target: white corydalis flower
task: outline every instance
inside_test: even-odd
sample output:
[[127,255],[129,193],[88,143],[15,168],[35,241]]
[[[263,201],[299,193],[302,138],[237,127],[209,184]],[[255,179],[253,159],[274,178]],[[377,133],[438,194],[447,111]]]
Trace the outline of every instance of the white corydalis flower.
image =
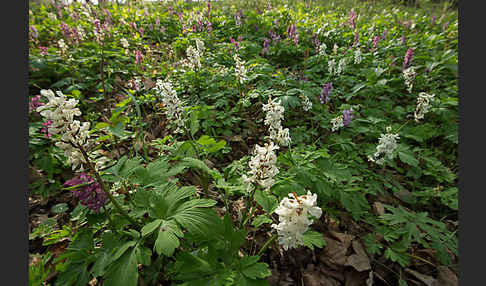
[[88,140],[90,136],[89,134],[90,122],[82,122],[74,120],[74,116],[80,116],[81,114],[80,110],[76,107],[78,100],[74,99],[69,99],[59,91],[56,92],[57,97],[52,90],[41,90],[40,94],[48,99],[48,103],[35,109],[44,117],[52,122],[48,129],[49,134],[60,135],[60,140],[55,145],[64,151],[64,154],[72,165],[73,170],[80,168],[82,170],[84,169],[82,164],[86,164],[84,158],[78,147],[82,147],[86,152],[91,144]]
[[84,26],[78,25],[77,28],[78,33],[79,37],[79,38],[81,41],[85,39],[86,37],[86,33],[83,27]]
[[312,103],[307,96],[306,96],[302,94],[301,93],[300,97],[302,101],[303,110],[306,111],[308,111],[312,109]]
[[336,72],[336,75],[341,75],[344,70],[346,66],[346,60],[345,58],[341,58],[339,61],[337,69],[335,72]]
[[251,192],[253,188],[253,184],[259,184],[263,189],[268,189],[275,183],[274,177],[280,172],[276,166],[277,157],[274,151],[280,148],[271,141],[270,144],[266,142],[264,146],[255,145],[254,155],[249,162],[250,171],[248,173],[249,176],[243,175],[243,181],[248,184],[247,192]]
[[50,12],[47,14],[49,19],[53,21],[57,21],[57,17],[54,13]]
[[205,50],[205,47],[204,42],[199,39],[196,39],[196,47],[200,55],[204,55],[203,54]]
[[194,71],[196,71],[196,69],[200,69],[201,67],[200,54],[198,50],[192,46],[189,46],[186,51],[187,55],[187,58],[186,65]]
[[334,75],[336,68],[336,63],[334,59],[332,59],[328,61],[328,68],[329,74]]
[[339,128],[344,127],[343,115],[341,115],[337,117],[332,119],[331,122],[332,126],[331,131],[333,132],[338,130]]
[[302,236],[308,229],[308,228],[314,221],[308,217],[311,216],[316,218],[320,218],[322,214],[322,209],[316,206],[317,200],[317,195],[308,191],[306,195],[301,196],[297,196],[293,193],[289,193],[289,198],[284,198],[275,211],[279,216],[279,224],[272,224],[272,228],[277,230],[279,244],[286,250],[303,245]]
[[89,157],[92,162],[94,162],[94,166],[96,170],[96,171],[100,171],[108,166],[108,164],[110,161],[111,160],[107,157],[105,155],[103,150],[99,149],[99,150],[94,151],[89,154]]
[[424,92],[420,92],[418,97],[417,100],[417,104],[416,109],[414,113],[414,118],[416,122],[419,122],[419,120],[423,119],[425,114],[429,112],[430,104],[430,103],[433,99],[435,95],[434,93],[430,95]]
[[319,47],[318,49],[320,57],[321,56],[322,56],[326,55],[326,51],[327,47],[325,43],[322,43]]
[[375,150],[377,150],[373,156],[374,157],[368,156],[369,161],[371,161],[381,165],[385,163],[385,159],[393,159],[394,155],[394,152],[398,146],[397,142],[399,139],[399,134],[391,134],[391,127],[387,127],[387,134],[381,134],[379,139],[379,143]]
[[269,98],[269,102],[263,105],[262,109],[266,112],[264,123],[265,125],[269,126],[270,139],[277,142],[279,145],[286,146],[290,145],[291,139],[289,133],[289,128],[282,129],[281,122],[284,118],[284,114],[285,110],[281,104],[281,100],[273,99]]
[[59,39],[58,41],[58,45],[62,55],[66,55],[67,53],[68,47],[63,39]]
[[235,65],[235,73],[239,83],[242,84],[243,84],[246,79],[247,79],[246,74],[247,71],[245,66],[245,62],[240,59],[237,54],[234,55]]
[[128,47],[129,49],[129,43],[127,39],[125,38],[121,38],[120,41],[121,46],[125,49],[125,53],[127,56],[129,52]]
[[155,89],[159,97],[160,97],[165,108],[165,113],[168,119],[174,123],[176,127],[175,133],[184,133],[184,129],[183,107],[182,103],[178,97],[176,91],[174,90],[170,81],[163,82],[160,78],[156,83]]
[[403,76],[405,80],[405,84],[407,87],[408,92],[411,92],[412,90],[414,81],[417,75],[416,71],[415,73],[415,69],[413,66],[403,70]]
[[120,41],[121,46],[126,49],[129,47],[129,44],[127,39],[125,38],[121,38]]
[[360,64],[362,60],[362,54],[360,48],[357,48],[354,54],[354,63],[356,64]]
[[339,47],[337,44],[334,44],[333,49],[333,53],[336,54]]

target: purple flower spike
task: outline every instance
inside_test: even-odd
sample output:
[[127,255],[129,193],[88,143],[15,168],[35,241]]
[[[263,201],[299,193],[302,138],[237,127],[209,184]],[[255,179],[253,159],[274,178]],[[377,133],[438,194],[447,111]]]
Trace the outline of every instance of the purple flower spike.
[[290,25],[287,30],[287,37],[292,40],[297,46],[298,42],[298,35],[296,25],[295,23],[294,23]]
[[352,114],[353,112],[352,108],[348,110],[344,110],[342,114],[343,114],[343,125],[345,126],[349,125],[351,121],[354,117]]
[[48,139],[52,136],[51,135],[49,132],[49,126],[50,128],[53,122],[50,120],[47,121],[47,122],[40,124],[44,126],[41,130],[41,133],[44,133],[46,138]]
[[68,25],[63,21],[60,25],[61,31],[63,35],[64,38],[68,40],[71,39],[71,31]]
[[320,42],[318,38],[318,34],[317,33],[313,33],[312,35],[313,41],[314,46],[316,51],[318,52],[319,50]]
[[333,87],[332,82],[329,83],[325,84],[324,84],[321,92],[320,99],[321,104],[326,104],[329,102],[330,98],[330,94]]
[[40,54],[41,55],[47,55],[48,51],[47,53],[47,47],[41,46],[39,46]]
[[448,21],[444,23],[443,27],[443,31],[447,30],[449,25],[449,21]]
[[269,52],[270,40],[268,38],[264,38],[264,40],[262,52],[263,54],[267,54]]
[[377,50],[378,44],[380,40],[380,36],[375,36],[373,39],[372,43],[372,47],[371,51],[373,52]]
[[236,50],[240,49],[239,48],[239,44],[240,46],[239,42],[235,41],[231,36],[230,39],[230,40],[232,44],[233,44]]
[[35,111],[39,107],[45,105],[44,103],[40,101],[41,97],[40,95],[35,95],[37,96],[32,97],[29,103],[29,113]]
[[281,39],[279,35],[278,35],[271,29],[269,32],[269,34],[273,41],[278,45],[280,43],[280,39]]
[[414,54],[414,50],[411,48],[409,48],[406,53],[404,59],[403,66],[403,70],[404,70],[409,67],[410,67],[412,60],[412,58]]
[[388,34],[388,29],[385,29],[382,34],[381,37],[381,39],[384,39],[382,40],[386,39],[386,38]]
[[73,192],[73,196],[79,199],[81,204],[87,206],[91,210],[98,213],[101,207],[106,203],[107,199],[106,194],[101,190],[101,185],[97,182],[90,176],[85,173],[83,173],[76,177],[66,182],[63,186],[70,187],[82,184],[89,184],[72,191]]
[[242,24],[241,19],[241,14],[240,12],[236,12],[234,15],[235,23],[238,27],[239,26]]
[[349,21],[348,19],[348,24],[351,25],[352,25],[353,29],[356,29],[356,20],[357,16],[355,12],[353,11],[355,10],[351,11]]
[[143,58],[143,56],[139,50],[137,50],[136,53],[136,64],[140,64],[142,62]]

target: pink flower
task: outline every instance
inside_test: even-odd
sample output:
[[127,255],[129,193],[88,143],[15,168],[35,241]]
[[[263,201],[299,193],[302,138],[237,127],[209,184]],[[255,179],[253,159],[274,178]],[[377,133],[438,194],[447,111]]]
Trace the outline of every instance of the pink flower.
[[42,55],[47,55],[47,47],[39,46],[41,56]]
[[34,111],[39,107],[45,105],[43,102],[40,102],[41,96],[39,95],[35,95],[37,96],[32,97],[29,103],[29,113],[30,113]]
[[380,36],[375,36],[373,39],[372,43],[372,47],[371,51],[373,52],[376,51],[376,50],[378,46],[378,44],[380,40]]
[[349,21],[348,19],[348,24],[352,25],[354,30],[356,27],[356,20],[357,16],[355,12],[353,11],[351,11]]
[[136,52],[136,64],[140,64],[142,62],[143,58],[143,57],[142,53],[138,50]]
[[53,121],[49,120],[47,122],[40,124],[44,126],[41,130],[41,133],[44,133],[46,138],[48,139],[52,136],[51,135],[49,132],[49,128],[52,124],[52,122]]
[[414,50],[411,48],[409,48],[406,53],[404,58],[403,67],[403,71],[411,65],[412,58],[414,54]]
[[97,213],[99,212],[101,207],[105,205],[107,201],[107,195],[102,191],[101,186],[94,178],[85,173],[81,173],[79,176],[72,179],[64,183],[64,186],[69,187],[73,187],[79,185],[85,185],[79,187],[72,191],[74,197],[78,198],[81,204],[87,206],[91,210]]

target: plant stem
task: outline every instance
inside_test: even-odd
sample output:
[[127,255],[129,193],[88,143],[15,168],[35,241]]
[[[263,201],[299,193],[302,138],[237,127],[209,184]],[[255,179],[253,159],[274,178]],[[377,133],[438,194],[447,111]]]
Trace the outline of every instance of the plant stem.
[[257,256],[260,256],[268,247],[278,236],[279,235],[275,234],[270,238],[268,239],[259,251],[258,250]]
[[410,119],[408,120],[403,124],[395,131],[396,133],[403,127],[410,122]]
[[248,214],[248,211],[254,195],[257,189],[256,187],[255,189],[253,189],[249,196],[247,198],[245,209],[243,213],[242,219],[240,223],[240,227],[241,229],[244,225],[244,223]]
[[100,69],[103,92],[103,96],[105,100],[106,98],[105,80],[104,77],[104,43],[103,41],[100,47],[101,49],[101,65]]
[[81,145],[77,145],[77,147],[81,152],[83,156],[86,161],[88,166],[95,176],[97,180],[100,184],[102,189],[116,208],[117,208],[121,215],[128,219],[131,223],[139,227],[138,223],[126,213],[126,211],[122,209],[121,205],[117,202],[106,187],[98,172],[96,170],[89,159],[88,155],[84,149]]

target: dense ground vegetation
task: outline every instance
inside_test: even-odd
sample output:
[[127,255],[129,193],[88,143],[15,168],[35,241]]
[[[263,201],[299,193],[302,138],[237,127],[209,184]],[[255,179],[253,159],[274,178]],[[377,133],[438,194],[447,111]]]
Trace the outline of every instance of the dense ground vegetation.
[[31,3],[29,10],[29,282],[34,285],[457,285],[458,174],[457,157],[458,131],[458,93],[457,74],[458,28],[457,13],[445,4],[422,3],[421,8],[366,1],[246,1],[103,2],[98,5],[82,3]]

